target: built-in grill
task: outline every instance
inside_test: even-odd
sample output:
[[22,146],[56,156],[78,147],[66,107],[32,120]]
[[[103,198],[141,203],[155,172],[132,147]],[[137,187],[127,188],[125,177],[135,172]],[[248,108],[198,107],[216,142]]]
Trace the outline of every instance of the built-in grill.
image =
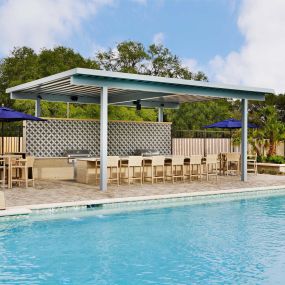
[[152,149],[138,149],[135,151],[135,155],[148,156],[153,156],[160,155],[160,152],[158,150]]
[[66,150],[64,154],[65,157],[68,157],[68,161],[69,163],[73,163],[77,158],[83,158],[90,157],[90,151],[88,150],[81,150],[74,149],[70,150]]

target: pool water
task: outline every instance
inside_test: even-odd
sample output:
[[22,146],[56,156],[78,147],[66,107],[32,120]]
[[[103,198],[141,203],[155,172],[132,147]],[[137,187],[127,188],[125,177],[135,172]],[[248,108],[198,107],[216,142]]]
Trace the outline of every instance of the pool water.
[[156,284],[254,284],[285,284],[285,195],[259,198],[197,204],[187,204],[155,209],[142,209],[134,211],[112,213],[96,211],[73,212],[60,216],[48,214],[40,218],[32,217],[0,222],[0,284],[83,284],[110,285],[121,284],[125,285]]

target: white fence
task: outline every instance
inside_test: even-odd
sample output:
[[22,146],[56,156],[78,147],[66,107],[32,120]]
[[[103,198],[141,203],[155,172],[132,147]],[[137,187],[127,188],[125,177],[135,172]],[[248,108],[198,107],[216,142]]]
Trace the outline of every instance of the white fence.
[[[232,152],[230,151],[238,152],[242,151],[240,146],[231,146],[231,139],[227,138],[172,138],[172,153],[175,155],[193,155],[198,154],[202,155],[209,154],[214,154],[224,152]],[[277,146],[277,155],[284,156],[285,151],[285,147],[284,142],[280,142]],[[249,153],[252,147],[248,144]],[[264,156],[268,149],[263,150]]]

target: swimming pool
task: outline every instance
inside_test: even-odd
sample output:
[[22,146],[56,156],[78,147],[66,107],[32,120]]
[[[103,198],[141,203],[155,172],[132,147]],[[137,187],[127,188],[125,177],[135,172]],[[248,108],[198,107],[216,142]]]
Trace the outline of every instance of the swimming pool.
[[284,284],[285,275],[285,195],[273,196],[219,202],[219,200],[194,204],[189,202],[165,204],[152,208],[148,206],[137,208],[133,211],[98,209],[72,211],[63,213],[33,215],[0,222],[0,284],[94,284],[98,285],[131,284],[265,284]]

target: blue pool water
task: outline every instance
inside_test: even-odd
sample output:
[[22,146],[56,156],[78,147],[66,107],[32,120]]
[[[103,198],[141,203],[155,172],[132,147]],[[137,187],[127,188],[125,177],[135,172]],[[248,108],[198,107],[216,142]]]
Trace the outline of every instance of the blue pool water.
[[187,205],[171,206],[163,208],[111,213],[96,210],[58,214],[48,214],[9,221],[0,222],[0,284],[83,284],[110,285],[121,284],[125,285],[156,284],[270,284],[285,284],[285,196],[276,196],[250,199]]

